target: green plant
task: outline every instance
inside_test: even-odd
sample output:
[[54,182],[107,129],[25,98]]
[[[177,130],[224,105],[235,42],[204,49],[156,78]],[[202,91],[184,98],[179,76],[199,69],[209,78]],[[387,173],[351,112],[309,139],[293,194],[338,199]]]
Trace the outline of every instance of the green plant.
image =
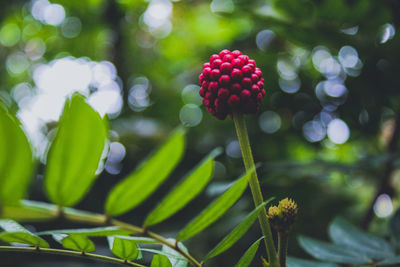
[[[0,166],[2,175],[0,181],[0,217],[0,228],[4,229],[0,234],[0,240],[9,243],[24,243],[30,247],[9,246],[0,246],[0,251],[37,252],[75,256],[135,266],[144,266],[139,262],[144,252],[154,254],[151,266],[185,266],[189,263],[194,266],[202,266],[208,260],[226,251],[244,235],[270,200],[261,203],[214,248],[200,261],[194,258],[182,242],[198,234],[221,217],[242,195],[247,187],[247,183],[254,171],[254,167],[234,182],[228,189],[182,229],[174,239],[162,237],[150,230],[152,226],[162,222],[176,213],[194,198],[206,187],[212,176],[214,165],[214,158],[220,154],[220,148],[211,152],[149,213],[142,226],[133,225],[113,218],[131,210],[143,202],[164,182],[183,156],[185,145],[185,131],[180,128],[174,131],[164,144],[130,174],[113,188],[107,197],[103,214],[70,208],[75,205],[86,195],[101,169],[107,147],[107,120],[102,118],[86,102],[84,97],[76,93],[67,100],[53,141],[48,151],[44,181],[46,193],[52,203],[38,202],[24,199],[35,164],[29,144],[16,118],[4,108],[0,108],[1,121],[3,140],[7,140],[0,151],[1,162],[8,162]],[[56,220],[98,226],[93,228],[61,229],[32,233],[16,222],[45,221]],[[116,258],[91,253],[96,249],[91,237],[107,237],[110,249]],[[249,248],[239,262],[237,266],[249,266],[261,239]],[[50,236],[64,248],[51,248],[46,240]],[[19,167],[21,157],[26,158],[23,168]],[[144,248],[139,244],[151,244],[155,248]]]
[[329,226],[328,231],[332,243],[325,242],[304,236],[300,236],[298,240],[301,247],[314,258],[324,262],[318,262],[288,257],[288,267],[333,266],[339,266],[336,264],[344,264],[354,266],[399,266],[400,260],[399,250],[400,236],[399,228],[400,222],[400,209],[394,215],[389,222],[389,231],[392,237],[391,243],[377,236],[365,232],[349,223],[344,219],[340,217],[335,218]]

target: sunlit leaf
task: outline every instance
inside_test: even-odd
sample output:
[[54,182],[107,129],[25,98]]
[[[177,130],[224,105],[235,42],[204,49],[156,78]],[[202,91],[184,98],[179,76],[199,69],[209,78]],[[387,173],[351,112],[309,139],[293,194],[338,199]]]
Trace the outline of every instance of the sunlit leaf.
[[167,256],[161,255],[162,254],[157,254],[155,255],[154,255],[151,263],[151,267],[172,267],[171,263]]
[[265,202],[260,205],[254,210],[237,226],[219,243],[218,242],[217,246],[208,253],[204,260],[205,261],[220,254],[228,249],[238,241],[248,230],[257,218],[259,213],[263,207],[273,199],[271,198]]
[[113,188],[106,201],[105,211],[109,215],[119,215],[126,212],[135,207],[145,200],[149,195],[155,191],[168,176],[179,162],[183,155],[185,145],[184,130],[180,128],[174,132],[174,133],[159,150],[154,153],[150,158],[146,160],[131,174]]
[[242,256],[239,260],[235,267],[249,267],[254,258],[256,254],[259,247],[260,241],[265,237],[261,237],[250,246]]
[[[186,258],[182,258],[181,254],[180,254],[175,250],[169,247],[170,246],[163,245],[162,248],[162,250],[168,258],[172,266],[173,267],[186,267],[188,263],[187,259]],[[180,242],[177,243],[177,244],[180,249],[186,252],[188,252],[187,248]],[[173,239],[168,239],[168,241],[174,243],[177,242]]]
[[0,183],[0,205],[9,204],[14,204],[25,195],[34,167],[33,156],[30,145],[24,132],[18,120],[4,109],[0,102]]
[[247,186],[248,178],[251,173],[252,172],[248,172],[240,178],[225,192],[217,199],[214,201],[205,209],[183,229],[179,234],[176,240],[184,240],[189,238],[195,235],[203,230],[214,222],[219,218],[240,198]]
[[161,202],[148,216],[145,221],[145,225],[153,225],[162,221],[168,218],[177,212],[185,206],[189,202],[200,193],[210,180],[212,176],[214,164],[213,160],[217,155],[221,153],[221,149],[217,149],[212,152],[200,163],[190,173],[185,180],[184,180],[167,195]]
[[305,237],[299,237],[299,243],[302,248],[312,256],[317,259],[336,263],[351,264],[367,264],[372,261],[364,256],[364,255],[340,245],[332,244],[316,240],[311,238]]
[[46,248],[50,246],[45,240],[38,236],[32,233],[13,220],[1,219],[0,222],[0,227],[5,231],[0,233],[0,240],[11,243],[18,243],[27,244],[33,246],[43,247]]
[[56,234],[52,235],[55,240],[61,244],[64,248],[88,253],[88,252],[92,252],[96,250],[94,243],[87,237],[82,235],[78,235],[70,234],[72,235],[60,234]]
[[109,247],[113,254],[118,257],[125,260],[134,260],[138,258],[139,256],[139,252],[140,252],[136,242],[132,240],[126,239],[121,238],[112,236],[108,236],[107,239],[108,239]]
[[71,206],[77,203],[86,194],[96,177],[96,170],[98,169],[106,142],[107,134],[106,126],[99,114],[86,103],[84,97],[76,93],[66,101],[56,134],[55,138],[50,148],[47,159],[47,166],[44,180],[47,193],[52,202],[62,206]]
[[36,233],[39,235],[44,235],[65,234],[69,234],[85,236],[99,237],[103,236],[120,235],[128,235],[133,233],[130,231],[125,230],[117,226],[109,226],[107,227],[86,228],[72,229],[67,229],[55,230],[40,232]]
[[332,263],[327,263],[314,261],[308,260],[299,259],[292,257],[287,257],[287,267],[339,267],[339,265]]
[[346,221],[343,218],[337,217],[331,224],[329,227],[329,234],[333,242],[344,247],[348,247],[349,250],[353,250],[365,255],[365,257],[379,260],[394,256],[394,251],[390,244],[383,239],[366,233],[357,228]]

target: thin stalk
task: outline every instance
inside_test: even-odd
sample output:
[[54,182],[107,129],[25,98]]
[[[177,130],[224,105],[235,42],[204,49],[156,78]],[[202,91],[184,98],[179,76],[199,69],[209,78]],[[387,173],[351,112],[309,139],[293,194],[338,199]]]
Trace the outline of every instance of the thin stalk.
[[170,242],[165,238],[155,233],[151,232],[144,228],[117,220],[113,219],[101,214],[94,214],[96,213],[86,215],[86,214],[71,213],[65,209],[60,213],[63,218],[69,221],[74,222],[85,223],[89,224],[102,225],[106,224],[119,227],[122,229],[130,231],[135,234],[140,234],[144,236],[152,238],[156,240],[160,243],[169,247],[173,249],[179,253],[189,261],[193,266],[199,267],[203,266],[194,257],[187,252],[183,251],[178,245]]
[[[247,171],[254,169],[249,179],[249,183],[253,197],[254,202],[256,207],[263,203],[263,198],[257,174],[255,170],[255,166],[250,144],[246,125],[243,114],[235,112],[233,115],[233,118],[239,142],[242,154],[244,164]],[[258,217],[260,226],[263,234],[265,238],[264,239],[269,262],[271,267],[278,267],[279,265],[274,243],[271,231],[267,217],[266,209],[262,208],[261,212],[260,212]]]
[[280,265],[280,267],[286,267],[286,261],[288,242],[288,233],[286,232],[278,232],[278,253]]
[[147,266],[133,262],[106,256],[90,253],[84,253],[76,251],[65,250],[61,249],[46,248],[26,247],[4,246],[0,246],[0,251],[8,251],[21,252],[40,253],[61,255],[84,258],[89,259],[106,262],[129,266],[145,267]]

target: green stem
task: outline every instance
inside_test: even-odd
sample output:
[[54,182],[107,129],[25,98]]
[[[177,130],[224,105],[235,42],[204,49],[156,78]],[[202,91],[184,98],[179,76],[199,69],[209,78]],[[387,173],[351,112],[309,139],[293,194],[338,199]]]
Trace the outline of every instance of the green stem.
[[88,253],[84,253],[76,251],[65,250],[61,249],[46,248],[26,247],[4,246],[0,246],[0,251],[11,251],[20,252],[41,253],[52,254],[70,256],[90,259],[95,260],[123,265],[141,267],[147,267],[144,265],[111,257],[96,254]]
[[286,232],[278,232],[278,253],[279,257],[280,267],[286,267],[286,261],[288,242],[288,233]]
[[[245,167],[247,171],[254,169],[249,179],[249,183],[253,197],[254,202],[256,207],[263,203],[263,198],[256,171],[255,170],[255,166],[248,135],[246,125],[243,114],[235,112],[233,115],[233,118],[239,142]],[[271,231],[267,217],[266,209],[262,207],[262,209],[258,216],[261,229],[263,234],[269,261],[271,267],[278,267],[279,265],[276,252],[274,243]]]
[[72,212],[69,212],[68,209],[63,209],[59,216],[69,221],[74,222],[84,223],[98,225],[102,225],[107,224],[120,227],[122,229],[130,231],[135,234],[140,234],[154,239],[160,243],[169,247],[173,249],[179,253],[189,261],[193,266],[199,267],[203,266],[194,257],[187,252],[183,251],[178,245],[170,242],[165,238],[142,227],[130,224],[114,219],[108,217],[102,214],[98,214],[94,213],[88,214]]

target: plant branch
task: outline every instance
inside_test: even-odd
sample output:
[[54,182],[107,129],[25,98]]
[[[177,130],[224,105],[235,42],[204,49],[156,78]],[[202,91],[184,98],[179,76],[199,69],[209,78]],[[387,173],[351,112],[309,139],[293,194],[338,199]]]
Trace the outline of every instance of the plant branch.
[[85,223],[89,224],[102,225],[106,224],[119,227],[122,229],[130,231],[136,234],[140,234],[154,239],[160,243],[169,247],[176,251],[184,257],[193,265],[197,267],[201,267],[203,265],[197,261],[194,257],[187,252],[183,250],[176,244],[169,241],[165,238],[153,232],[149,231],[145,228],[130,224],[114,219],[108,217],[102,214],[81,214],[68,212],[65,208],[59,215],[69,221],[74,222]]
[[[242,154],[244,164],[247,171],[253,170],[249,179],[249,183],[253,197],[254,202],[256,207],[263,203],[263,198],[257,174],[255,170],[255,166],[250,144],[248,136],[247,129],[243,114],[236,112],[233,114],[233,118]],[[264,206],[258,216],[261,229],[263,234],[269,261],[271,267],[275,267],[279,265],[270,227],[269,224],[265,207]]]
[[288,232],[284,231],[285,232],[278,232],[278,253],[280,265],[280,267],[286,267],[286,261],[288,242]]
[[147,266],[133,262],[106,256],[90,253],[84,253],[80,252],[61,249],[46,248],[28,247],[3,246],[0,246],[0,251],[26,252],[35,253],[40,253],[61,255],[84,258],[89,259],[106,262],[129,266],[145,267]]
[[388,158],[387,160],[380,178],[380,182],[375,194],[368,208],[365,216],[362,222],[362,228],[367,229],[374,216],[374,206],[376,201],[380,195],[384,194],[388,194],[389,196],[393,196],[393,190],[390,185],[390,178],[394,168],[393,164],[394,158],[400,136],[400,110],[398,110],[395,119],[393,132],[391,137],[387,146],[387,150]]

